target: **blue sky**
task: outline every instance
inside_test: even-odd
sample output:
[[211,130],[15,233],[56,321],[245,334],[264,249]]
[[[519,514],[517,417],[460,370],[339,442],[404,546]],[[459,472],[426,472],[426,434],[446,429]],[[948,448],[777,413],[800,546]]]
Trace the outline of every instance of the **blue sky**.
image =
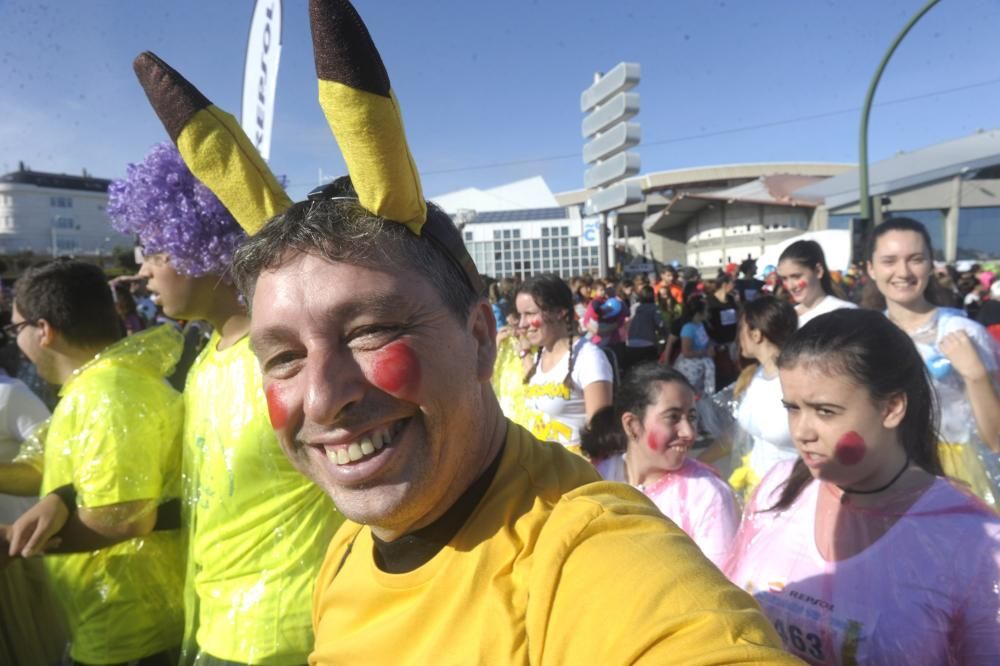
[[[633,0],[568,2],[512,0],[506,2],[359,0],[355,2],[381,52],[402,107],[412,148],[429,196],[467,187],[489,187],[540,174],[556,192],[582,187],[579,95],[597,72],[626,59],[641,63],[642,172],[745,161],[856,161],[859,108],[871,75],[892,38],[925,0]],[[155,142],[167,139],[132,74],[131,61],[141,50],[153,50],[187,76],[217,105],[238,113],[251,0],[155,2],[97,1],[52,3],[0,0],[0,173],[15,169],[20,159],[36,170],[118,177]],[[874,159],[1000,125],[1000,42],[996,38],[1000,7],[996,0],[943,0],[913,30],[891,62],[878,92],[871,122],[870,155]],[[283,45],[270,164],[275,172],[289,176],[291,194],[298,199],[316,183],[319,172],[337,176],[346,170],[317,105],[306,0],[285,0]]]

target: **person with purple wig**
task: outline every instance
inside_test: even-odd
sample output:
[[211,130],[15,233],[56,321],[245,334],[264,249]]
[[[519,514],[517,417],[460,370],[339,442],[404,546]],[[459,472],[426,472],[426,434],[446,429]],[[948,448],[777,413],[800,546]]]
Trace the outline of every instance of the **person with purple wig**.
[[185,628],[181,664],[304,664],[313,643],[310,611],[312,586],[327,546],[341,518],[322,490],[295,471],[279,447],[270,422],[257,361],[248,344],[249,316],[228,272],[231,256],[246,235],[214,194],[193,176],[173,144],[156,144],[142,162],[128,165],[126,177],[110,185],[108,213],[116,230],[137,235],[145,259],[139,272],[169,318],[208,322],[214,332],[189,371],[184,389],[183,478],[183,523],[188,535],[188,560],[185,584]]

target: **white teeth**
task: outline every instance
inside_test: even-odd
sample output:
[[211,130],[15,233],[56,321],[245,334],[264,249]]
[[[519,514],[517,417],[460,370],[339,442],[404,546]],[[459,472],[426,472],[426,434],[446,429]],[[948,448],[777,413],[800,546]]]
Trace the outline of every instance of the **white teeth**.
[[346,464],[350,462],[350,458],[347,450],[342,448],[337,450],[336,454],[337,456],[337,464],[342,465]]
[[333,463],[337,464],[338,457],[336,451],[332,449],[327,449],[325,452],[328,459]]
[[352,462],[359,460],[363,457],[363,453],[360,445],[356,443],[353,443],[348,446],[347,453],[350,460]]
[[370,444],[373,450],[381,450],[384,445],[384,440],[383,431],[378,430],[373,433],[371,437]]
[[374,436],[372,439],[366,438],[361,442],[360,446],[360,450],[363,455],[368,455],[372,454],[376,450],[373,444]]

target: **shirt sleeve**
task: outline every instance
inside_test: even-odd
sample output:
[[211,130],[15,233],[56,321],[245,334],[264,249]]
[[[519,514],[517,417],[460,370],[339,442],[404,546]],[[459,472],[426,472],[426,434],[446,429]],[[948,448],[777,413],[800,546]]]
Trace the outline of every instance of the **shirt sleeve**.
[[[684,664],[696,666],[723,664],[787,664],[800,663],[783,651],[773,628],[750,596],[727,581],[678,527],[663,518],[653,507],[622,506],[610,508],[587,498],[568,502],[579,505],[554,512],[549,524],[559,525],[552,537],[540,539],[536,551],[534,590],[537,615],[528,615],[529,632],[537,631],[536,620],[544,621],[543,636],[528,636],[539,639],[533,649],[538,651],[533,664]],[[588,607],[601,612],[581,612]]]
[[689,322],[683,325],[680,332],[680,338],[694,338],[697,328],[695,324]]
[[613,371],[609,361],[602,350],[590,343],[583,343],[578,349],[571,378],[581,389],[595,382],[602,381],[613,382]]
[[158,432],[159,415],[147,413],[143,400],[124,401],[108,394],[96,400],[81,401],[79,419],[81,426],[73,437],[74,441],[70,447],[76,457],[73,468],[73,482],[81,506],[94,508],[132,501],[160,499],[163,491],[163,478],[160,460],[163,434]]

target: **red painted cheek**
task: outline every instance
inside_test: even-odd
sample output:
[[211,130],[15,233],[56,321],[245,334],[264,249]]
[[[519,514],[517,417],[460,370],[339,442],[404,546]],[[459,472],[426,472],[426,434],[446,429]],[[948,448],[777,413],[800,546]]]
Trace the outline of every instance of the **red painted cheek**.
[[532,329],[537,330],[541,328],[543,323],[541,319],[532,319],[528,321],[528,326]]
[[866,456],[867,446],[865,440],[857,433],[852,431],[843,435],[838,441],[835,447],[835,457],[838,462],[846,466],[852,466],[858,464]]
[[803,290],[808,286],[808,282],[805,280],[800,280],[796,285],[798,289]]
[[666,441],[665,433],[659,428],[649,428],[646,440],[647,445],[650,450],[654,452],[660,452],[665,447]]
[[421,372],[419,361],[411,348],[403,342],[397,342],[389,345],[377,352],[372,369],[372,380],[376,386],[387,393],[394,394],[406,394],[416,391],[419,387]]
[[287,422],[287,409],[276,386],[272,384],[268,386],[265,392],[269,416],[273,429],[278,430],[283,429]]

